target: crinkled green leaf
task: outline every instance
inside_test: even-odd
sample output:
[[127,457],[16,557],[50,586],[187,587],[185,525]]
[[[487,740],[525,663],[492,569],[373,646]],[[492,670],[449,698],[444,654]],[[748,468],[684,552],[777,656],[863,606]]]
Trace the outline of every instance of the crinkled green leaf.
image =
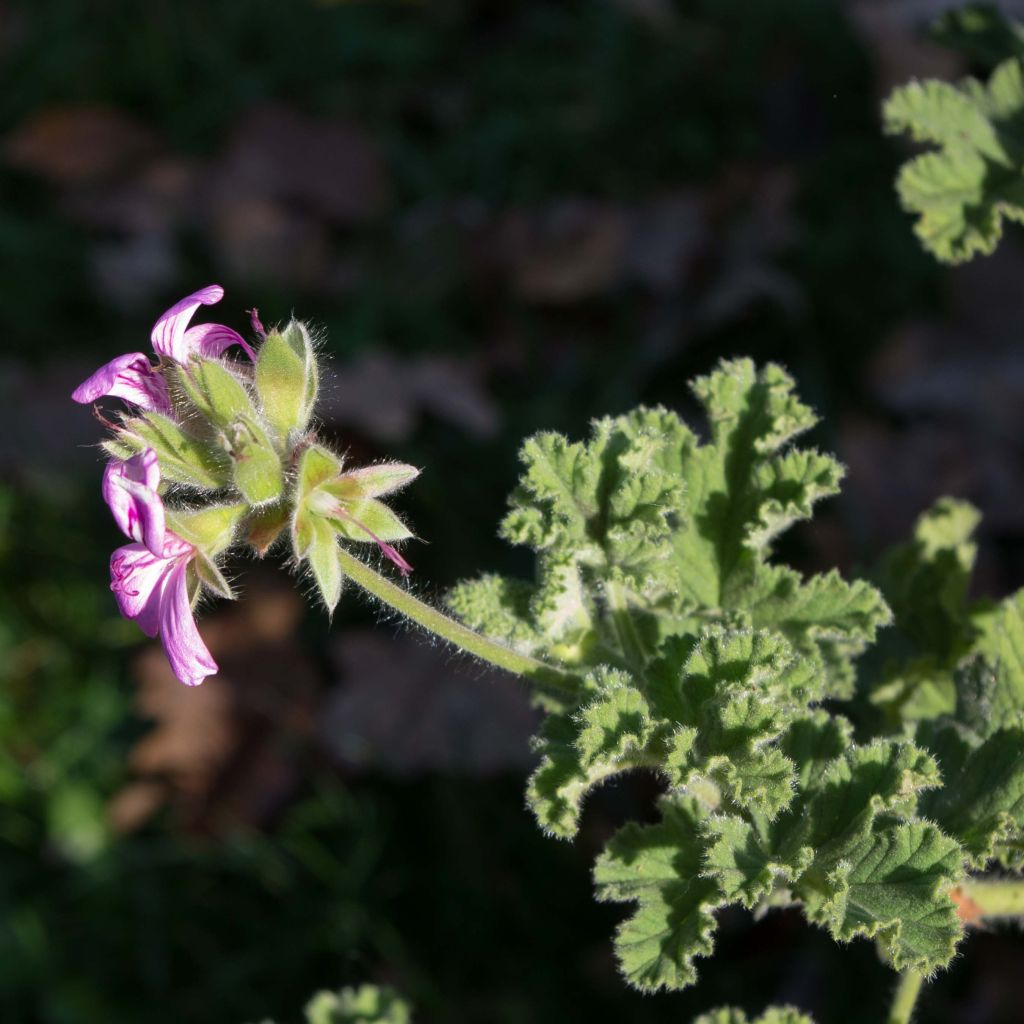
[[786,1006],[768,1008],[762,1015],[753,1020],[749,1019],[743,1011],[733,1008],[719,1008],[701,1016],[695,1020],[693,1024],[814,1024],[813,1019],[793,1007]]
[[947,891],[963,875],[963,852],[957,842],[933,825],[914,818],[922,792],[940,784],[935,761],[912,743],[880,740],[863,747],[852,747],[825,761],[847,738],[822,714],[795,722],[783,750],[793,755],[807,754],[811,770],[802,772],[799,796],[776,820],[713,815],[704,826],[709,843],[704,872],[718,881],[726,898],[752,906],[782,885],[803,903],[809,920],[825,925],[840,942],[859,935],[879,938],[889,960],[898,969],[909,967],[930,971],[948,964],[960,934],[960,924]]
[[306,1007],[306,1024],[411,1024],[411,1012],[408,1003],[391,988],[371,985],[362,985],[356,988],[351,987],[335,992],[319,992]]
[[[749,360],[734,360],[694,384],[711,426],[711,439],[704,444],[677,417],[663,409],[642,409],[622,417],[596,421],[590,441],[572,443],[558,435],[544,433],[528,441],[523,450],[524,473],[502,531],[509,540],[533,547],[539,554],[534,590],[538,598],[516,613],[536,636],[534,654],[590,666],[611,663],[640,672],[670,636],[696,633],[710,622],[779,629],[795,648],[823,667],[822,692],[845,697],[852,690],[852,660],[890,617],[883,600],[867,583],[847,584],[835,574],[803,580],[796,572],[769,564],[772,541],[794,521],[808,517],[816,501],[836,491],[843,470],[831,456],[790,446],[794,438],[814,425],[816,416],[793,396],[793,381],[776,365],[758,370]],[[475,589],[469,584],[455,590],[451,603],[467,621],[482,624],[495,618],[495,587]]]
[[598,899],[605,901],[636,901],[636,910],[618,929],[615,946],[622,972],[631,984],[644,991],[681,988],[696,980],[695,957],[711,955],[716,924],[713,911],[722,903],[718,882],[700,875],[704,849],[700,837],[701,812],[695,800],[676,797],[661,800],[662,822],[653,826],[626,825],[611,841],[595,865],[594,876]]
[[948,891],[962,876],[962,852],[958,844],[928,821],[892,822],[831,847],[827,855],[819,855],[795,887],[809,920],[825,925],[836,940],[845,941],[859,936],[876,938],[886,958],[896,970],[915,970],[928,973],[946,966],[952,958],[963,929]]
[[547,717],[536,744],[543,758],[528,785],[527,800],[543,829],[554,835],[567,838],[576,832],[581,804],[589,789],[610,776],[643,762],[646,748],[654,733],[647,702],[624,672],[608,671],[591,676],[589,682],[598,696],[574,714],[554,714]]
[[972,867],[982,869],[993,857],[1007,867],[1021,867],[1021,841],[1024,831],[1024,728],[1001,729],[993,733],[979,747],[972,747],[955,728],[947,725],[943,735],[930,737],[930,748],[936,752],[943,775],[949,782],[945,787],[927,794],[922,801],[922,812],[961,844],[969,856]]
[[893,723],[929,718],[951,711],[956,699],[954,671],[969,649],[975,633],[966,596],[977,550],[972,537],[980,516],[970,504],[943,498],[918,519],[911,542],[892,547],[875,571],[875,578],[894,613],[894,628],[882,633],[865,666],[871,679],[871,699]]
[[905,208],[919,216],[914,229],[926,247],[944,262],[963,262],[978,253],[992,253],[1001,235],[1003,219],[1024,220],[1024,181],[1021,176],[1024,159],[1024,85],[1019,58],[1013,57],[998,65],[986,85],[970,78],[957,86],[936,80],[913,82],[896,90],[885,103],[883,113],[887,132],[908,134],[916,141],[934,144],[939,150],[918,156],[904,165],[897,180],[897,191]]
[[766,632],[713,630],[707,632],[695,645],[670,644],[663,659],[651,667],[648,676],[651,700],[663,734],[687,729],[685,750],[676,742],[664,768],[675,785],[692,786],[711,781],[730,804],[772,815],[790,803],[795,777],[793,764],[781,749],[772,746],[817,686],[811,665],[797,658],[781,635]]
[[529,582],[511,579],[494,574],[487,574],[475,580],[461,583],[447,594],[447,605],[454,614],[472,628],[527,653],[532,653],[540,648],[544,639],[530,619],[530,606],[534,589]]
[[978,611],[972,618],[978,634],[971,648],[971,653],[981,658],[991,671],[991,676],[978,676],[986,685],[985,690],[974,694],[976,705],[972,712],[979,726],[980,735],[987,736],[1000,727],[1021,724],[1024,719],[1024,591],[1020,591],[991,608]]

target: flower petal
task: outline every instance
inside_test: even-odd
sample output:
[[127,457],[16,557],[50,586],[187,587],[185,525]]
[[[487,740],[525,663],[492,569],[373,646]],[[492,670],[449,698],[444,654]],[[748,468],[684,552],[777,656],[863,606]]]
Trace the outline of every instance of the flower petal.
[[211,323],[198,325],[188,329],[184,334],[183,345],[189,355],[196,355],[208,358],[217,358],[229,347],[236,344],[242,347],[251,360],[255,361],[255,352],[240,334],[229,327],[219,324]]
[[111,587],[122,615],[135,621],[147,636],[154,637],[158,634],[160,622],[160,604],[163,581],[175,564],[174,560],[157,557],[142,544],[136,543],[117,548],[113,553],[110,561]]
[[154,350],[159,354],[180,363],[186,362],[189,354],[185,341],[185,337],[187,325],[201,305],[211,305],[220,301],[225,293],[220,285],[210,285],[193,293],[172,306],[159,318],[152,331],[151,338]]
[[74,401],[86,404],[105,396],[121,398],[147,411],[170,412],[171,406],[164,378],[143,353],[129,353],[118,357],[103,366],[71,393]]
[[188,597],[186,575],[188,561],[182,558],[164,581],[160,604],[160,636],[172,670],[180,681],[191,686],[199,685],[208,676],[216,673],[218,668],[198,631]]
[[103,496],[121,530],[134,541],[143,543],[154,555],[162,558],[165,544],[165,512],[163,503],[156,490],[160,481],[160,470],[156,452],[150,448],[125,461],[109,463],[104,473],[102,489]]

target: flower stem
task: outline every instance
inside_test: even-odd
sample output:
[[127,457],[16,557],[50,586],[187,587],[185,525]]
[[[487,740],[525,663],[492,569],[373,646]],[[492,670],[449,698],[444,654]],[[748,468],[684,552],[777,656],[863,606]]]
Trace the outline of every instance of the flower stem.
[[578,686],[576,677],[556,667],[515,651],[474,631],[387,579],[341,547],[339,551],[340,564],[345,574],[366,591],[403,615],[437,636],[489,663],[513,673],[530,679],[545,689],[563,694],[576,693]]
[[920,972],[909,970],[904,972],[901,976],[891,1008],[887,1024],[910,1024],[916,1002],[925,978]]
[[1024,915],[1024,881],[1016,880],[992,880],[967,878],[959,887],[963,895],[973,902],[982,917],[999,917]]

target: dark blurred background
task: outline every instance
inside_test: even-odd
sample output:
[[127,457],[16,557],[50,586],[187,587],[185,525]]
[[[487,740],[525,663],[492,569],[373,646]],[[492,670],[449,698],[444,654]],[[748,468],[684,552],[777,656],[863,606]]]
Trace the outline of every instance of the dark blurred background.
[[[827,1023],[881,1020],[894,981],[866,941],[841,949],[795,914],[722,914],[718,952],[688,993],[641,998],[617,978],[610,935],[626,908],[595,905],[588,876],[594,855],[621,820],[648,815],[658,786],[643,777],[607,786],[590,805],[574,845],[543,838],[523,804],[534,716],[521,685],[455,659],[347,594],[333,622],[306,604],[283,569],[239,562],[244,601],[207,610],[202,630],[224,671],[195,692],[174,683],[159,650],[115,614],[106,563],[119,538],[99,497],[101,427],[67,396],[96,366],[122,351],[147,350],[151,323],[173,300],[214,280],[228,290],[211,317],[244,330],[253,304],[270,323],[295,312],[316,324],[333,365],[325,388],[324,427],[357,459],[400,458],[426,468],[400,505],[424,540],[407,548],[420,592],[438,597],[459,578],[485,570],[529,573],[529,559],[495,539],[521,438],[540,427],[582,435],[591,416],[659,402],[692,414],[686,380],[730,354],[783,361],[825,420],[816,439],[850,465],[846,490],[788,543],[784,554],[805,570],[868,564],[939,494],[966,496],[984,511],[979,591],[1000,596],[1024,583],[1024,249],[1016,227],[994,257],[951,272],[921,250],[891,186],[906,149],[880,134],[879,99],[907,77],[988,73],[927,41],[928,20],[953,4],[928,0],[635,0],[361,3],[314,0],[0,0],[0,1019],[6,1024],[168,1024],[296,1019],[312,990],[364,981],[393,983],[414,1001],[421,1022],[683,1021],[719,1002],[795,1001]],[[921,1003],[921,1022],[1014,1022],[1024,1019],[1024,943],[1009,933],[975,935]]]

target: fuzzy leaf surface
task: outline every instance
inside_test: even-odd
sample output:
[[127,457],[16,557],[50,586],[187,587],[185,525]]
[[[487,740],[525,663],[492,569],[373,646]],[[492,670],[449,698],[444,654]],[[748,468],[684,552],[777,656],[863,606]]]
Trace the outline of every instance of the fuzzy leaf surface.
[[680,797],[661,800],[662,822],[653,826],[626,825],[611,841],[595,865],[594,876],[598,899],[605,901],[636,901],[636,911],[618,929],[615,946],[622,972],[631,984],[644,991],[681,988],[695,981],[694,958],[711,955],[716,924],[713,912],[721,901],[718,882],[700,875],[703,848],[698,833],[702,814],[695,800]]

